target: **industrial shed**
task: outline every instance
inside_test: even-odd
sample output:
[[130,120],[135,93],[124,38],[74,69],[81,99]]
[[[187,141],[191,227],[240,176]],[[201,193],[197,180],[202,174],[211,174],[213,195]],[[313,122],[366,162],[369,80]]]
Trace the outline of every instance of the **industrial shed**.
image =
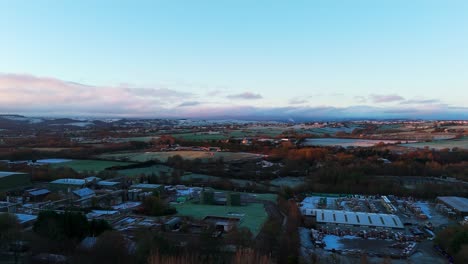
[[392,228],[400,229],[404,228],[403,224],[398,216],[390,214],[367,213],[363,212],[354,212],[335,210],[326,210],[316,209],[309,212],[316,217],[316,221],[319,223],[332,224],[343,225],[362,226],[369,227]]
[[468,216],[468,199],[463,197],[449,196],[444,196],[440,197],[437,197],[437,201],[445,205],[454,211],[460,216]]
[[54,191],[58,191],[61,190],[63,191],[80,189],[85,187],[86,183],[87,182],[83,179],[79,179],[63,178],[65,179],[60,179],[53,181],[49,183],[49,188]]
[[144,191],[157,191],[160,193],[162,193],[164,190],[164,186],[157,184],[146,184],[142,183],[140,184],[135,184],[130,186],[130,189],[141,189]]
[[25,173],[0,171],[0,190],[8,190],[32,185],[31,184],[31,179],[29,174]]

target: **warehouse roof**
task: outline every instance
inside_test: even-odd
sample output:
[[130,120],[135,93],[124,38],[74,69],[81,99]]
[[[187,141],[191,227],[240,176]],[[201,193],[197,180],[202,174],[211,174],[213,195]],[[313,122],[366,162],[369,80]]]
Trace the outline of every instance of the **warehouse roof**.
[[120,184],[120,182],[106,181],[100,181],[96,184],[102,186],[114,186]]
[[95,181],[99,181],[102,179],[100,178],[95,176],[92,176],[84,178],[84,180],[89,181],[87,182]]
[[27,190],[28,193],[32,196],[37,196],[44,195],[50,193],[50,191],[46,189],[33,189],[31,190]]
[[143,184],[136,184],[129,187],[134,188],[151,189],[157,189],[161,187],[161,185],[157,184],[145,184],[141,183]]
[[84,185],[86,183],[85,180],[81,179],[75,179],[65,178],[63,179],[59,179],[51,182],[51,183],[58,184],[76,185]]
[[0,171],[0,178],[5,177],[6,177],[14,175],[21,175],[19,174],[23,175],[27,173],[15,172],[10,172],[4,171]]
[[364,213],[366,212],[354,212],[335,210],[326,210],[316,209],[312,211],[316,217],[316,221],[325,223],[342,224],[352,225],[381,227],[390,228],[404,228],[402,223],[398,216],[390,214]]
[[468,199],[463,197],[449,196],[445,196],[441,197],[437,197],[437,199],[443,202],[456,210],[460,212],[468,212]]

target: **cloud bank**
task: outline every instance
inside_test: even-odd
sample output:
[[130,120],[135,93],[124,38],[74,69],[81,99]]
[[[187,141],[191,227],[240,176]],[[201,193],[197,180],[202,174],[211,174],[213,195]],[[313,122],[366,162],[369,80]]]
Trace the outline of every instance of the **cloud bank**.
[[353,98],[360,103],[377,102],[375,106],[364,105],[343,107],[323,106],[309,106],[308,102],[315,101],[307,97],[299,97],[291,99],[288,106],[256,106],[252,103],[248,104],[244,101],[263,99],[260,94],[250,92],[228,95],[229,100],[237,99],[237,101],[226,101],[226,97],[222,95],[211,99],[217,103],[211,103],[207,101],[198,101],[197,99],[204,96],[162,87],[94,86],[52,78],[15,74],[0,74],[0,113],[51,116],[143,117],[164,118],[230,118],[254,120],[286,120],[291,118],[295,120],[314,120],[368,118],[414,118],[437,119],[468,119],[468,108],[451,106],[434,99],[406,99],[402,96],[396,94],[359,96]]
[[244,93],[229,95],[226,97],[229,99],[240,99],[251,100],[262,99],[263,97],[259,94],[254,93],[250,92],[244,92]]
[[370,96],[370,99],[375,103],[386,103],[390,102],[401,101],[405,100],[402,96],[394,94],[386,95],[380,95],[374,94]]

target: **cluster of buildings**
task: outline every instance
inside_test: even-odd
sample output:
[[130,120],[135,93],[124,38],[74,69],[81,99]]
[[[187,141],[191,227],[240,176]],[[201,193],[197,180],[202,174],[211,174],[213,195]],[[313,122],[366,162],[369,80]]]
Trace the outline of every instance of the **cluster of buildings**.
[[[456,223],[455,219],[465,219],[459,223],[468,223],[468,199],[463,197],[437,197],[434,202],[416,201],[411,198],[390,196],[334,195],[317,195],[306,197],[300,204],[300,210],[304,218],[307,227],[312,227],[309,232],[312,244],[320,250],[338,252],[343,255],[374,252],[372,253],[383,257],[408,258],[417,250],[420,242],[426,239],[431,240],[435,239],[434,228],[446,225],[450,223]],[[365,243],[370,238],[373,242]]]
[[[0,179],[1,187],[8,191],[14,187],[17,191],[9,191],[5,201],[0,202],[0,212],[6,212],[16,214],[22,225],[31,225],[37,218],[37,214],[43,210],[51,210],[60,211],[71,206],[81,208],[92,208],[86,215],[88,219],[101,219],[109,221],[118,230],[134,230],[142,227],[154,229],[175,229],[187,220],[180,217],[164,218],[158,220],[137,213],[146,197],[154,195],[162,196],[166,202],[180,204],[196,198],[200,204],[208,205],[231,206],[240,206],[247,203],[247,198],[243,198],[239,192],[219,192],[209,188],[193,187],[182,185],[166,185],[143,183],[132,183],[115,180],[106,180],[93,176],[81,179],[65,178],[55,180],[48,183],[38,183],[32,186],[28,173],[0,172]],[[201,226],[212,224],[222,231],[229,231],[240,222],[240,217],[224,217],[212,215],[200,222],[189,224],[196,230]]]

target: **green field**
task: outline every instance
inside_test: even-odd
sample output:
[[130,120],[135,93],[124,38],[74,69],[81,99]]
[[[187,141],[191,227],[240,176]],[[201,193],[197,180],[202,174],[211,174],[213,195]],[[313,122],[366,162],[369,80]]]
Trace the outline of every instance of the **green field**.
[[117,138],[116,141],[119,142],[129,142],[133,141],[142,142],[149,142],[153,140],[153,139],[157,139],[160,137],[156,136],[145,136],[143,137],[135,137],[121,138]]
[[233,217],[239,217],[230,214],[243,214],[240,221],[240,226],[248,228],[255,236],[258,234],[262,227],[263,223],[267,220],[268,216],[263,205],[264,204],[256,203],[249,204],[245,206],[228,206],[206,205],[191,203],[187,203],[183,204],[179,204],[175,205],[179,216],[189,216],[193,217],[197,219],[202,219],[208,216]]
[[176,134],[172,134],[173,137],[192,141],[204,141],[219,140],[223,140],[231,138],[238,138],[251,137],[262,136],[275,137],[279,135],[286,130],[285,128],[273,127],[267,127],[256,126],[252,127],[249,127],[245,129],[241,130],[233,130],[226,132],[214,133],[200,132],[186,133]]
[[217,134],[213,134],[204,132],[194,132],[192,133],[172,134],[173,137],[189,141],[204,141],[219,140],[223,140],[228,138],[228,135],[221,133]]
[[51,164],[52,168],[68,167],[78,172],[82,172],[86,171],[91,172],[99,172],[104,170],[107,168],[114,166],[122,166],[131,164],[133,163],[125,162],[110,161],[94,160],[72,160],[72,161],[60,163]]
[[226,161],[239,160],[244,159],[257,158],[261,157],[260,155],[248,153],[238,152],[218,152],[196,151],[169,151],[167,152],[148,152],[126,153],[117,153],[103,154],[97,157],[101,158],[113,160],[126,161],[143,162],[156,159],[165,162],[168,158],[176,155],[180,155],[185,159],[194,159],[199,158],[207,162],[210,159],[217,159],[222,157]]
[[251,126],[253,127],[249,127],[244,131],[248,131],[251,133],[256,136],[263,136],[274,137],[278,136],[284,132],[285,131],[289,129],[290,128],[282,127],[271,127],[255,126]]
[[431,142],[421,142],[415,143],[401,144],[401,146],[416,148],[423,148],[427,147],[431,149],[436,149],[438,150],[447,148],[451,149],[456,147],[462,149],[468,149],[468,136],[466,136],[459,139],[447,140],[435,140]]
[[257,200],[262,200],[274,202],[276,203],[277,201],[278,196],[277,194],[267,193],[260,194],[256,193],[258,194],[251,194],[256,197]]

